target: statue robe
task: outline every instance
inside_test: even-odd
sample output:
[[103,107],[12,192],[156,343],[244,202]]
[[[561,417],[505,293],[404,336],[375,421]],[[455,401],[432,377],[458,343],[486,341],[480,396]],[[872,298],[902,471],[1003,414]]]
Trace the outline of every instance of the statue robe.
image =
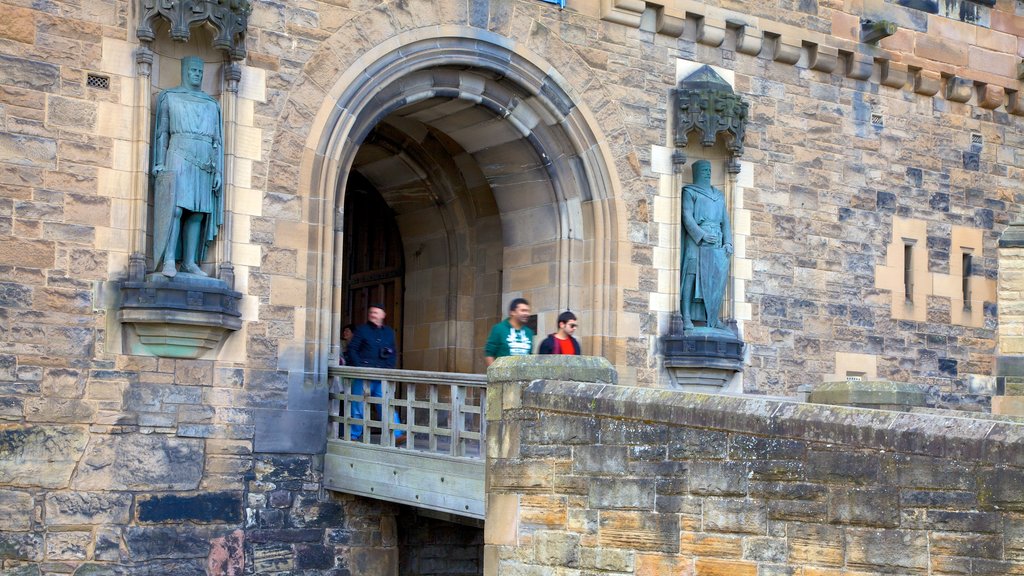
[[[715,327],[718,323],[718,318],[709,318],[708,310],[714,315],[719,314],[728,279],[729,257],[725,250],[725,244],[731,244],[731,232],[724,195],[721,191],[711,186],[689,185],[683,187],[683,215],[684,239],[682,247],[681,278],[685,281],[687,275],[695,275],[695,281],[692,302],[680,302],[680,307],[689,306],[691,319],[707,321],[708,326]],[[713,245],[700,242],[708,232],[719,233],[719,241]]]

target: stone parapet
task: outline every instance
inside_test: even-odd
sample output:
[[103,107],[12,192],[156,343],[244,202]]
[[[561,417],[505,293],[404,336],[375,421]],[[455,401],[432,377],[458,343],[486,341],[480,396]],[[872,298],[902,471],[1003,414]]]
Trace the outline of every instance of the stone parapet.
[[488,456],[488,513],[485,534],[485,575],[501,575],[599,569],[619,573],[746,574],[789,573],[793,568],[826,573],[853,571],[859,574],[928,574],[933,566],[983,566],[992,573],[1015,573],[1023,568],[1020,511],[1024,510],[1024,465],[1019,448],[1024,420],[952,417],[941,413],[908,413],[606,385],[542,381],[524,382],[517,406],[501,413],[503,442],[515,450]]
[[[606,21],[691,41],[715,48],[768,58],[775,62],[830,73],[837,70],[854,80],[870,80],[899,90],[908,85],[921,95],[941,95],[954,102],[966,102],[974,97],[979,107],[990,109],[1003,108],[1012,115],[1022,113],[1015,99],[1020,86],[1020,65],[1016,37],[1024,27],[1024,17],[1000,7],[982,7],[968,0],[938,2],[932,11],[931,3],[871,2],[848,12],[840,8],[822,9],[813,25],[800,26],[784,20],[765,6],[765,14],[749,8],[740,12],[694,0],[609,0],[602,2],[601,17]],[[886,28],[884,34],[864,36],[861,29],[869,23]],[[934,84],[944,77],[952,87],[963,83],[964,90],[939,91]],[[847,65],[836,67],[837,59],[844,59]],[[645,13],[656,13],[658,18],[644,18]]]

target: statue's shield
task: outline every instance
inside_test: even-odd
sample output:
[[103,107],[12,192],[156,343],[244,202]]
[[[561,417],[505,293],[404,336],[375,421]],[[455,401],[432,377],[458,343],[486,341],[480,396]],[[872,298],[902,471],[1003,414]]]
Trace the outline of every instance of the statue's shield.
[[174,188],[175,176],[173,172],[166,170],[156,176],[154,190],[153,242],[154,247],[153,258],[155,269],[159,269],[162,263],[171,231],[171,227],[175,209],[175,197]]
[[728,278],[728,257],[722,247],[703,245],[699,247],[700,252],[699,265],[700,272],[699,276],[704,303],[707,314],[707,326],[716,326]]

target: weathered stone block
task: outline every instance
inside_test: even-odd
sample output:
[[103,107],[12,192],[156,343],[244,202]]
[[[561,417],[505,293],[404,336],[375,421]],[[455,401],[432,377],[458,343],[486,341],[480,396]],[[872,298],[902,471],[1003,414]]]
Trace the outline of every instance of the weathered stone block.
[[30,486],[46,488],[57,488],[66,487],[76,466],[85,449],[87,436],[84,428],[68,426],[57,427],[53,426],[13,424],[2,424],[0,428],[0,476],[6,484],[16,486]]
[[575,473],[594,474],[621,474],[625,472],[627,459],[627,448],[623,446],[593,445],[583,445],[574,448],[573,468]]
[[34,166],[50,169],[56,168],[57,148],[54,139],[16,134],[1,133],[0,138],[0,161],[16,164]]
[[906,574],[926,574],[928,569],[928,534],[906,530],[877,530],[852,528],[846,530],[845,537],[847,552],[847,566],[882,572],[892,572]]
[[680,541],[680,524],[678,518],[671,514],[652,514],[648,512],[607,511],[600,514],[598,540],[601,548],[617,548],[656,552],[674,553],[679,551]]
[[704,504],[705,529],[714,532],[765,534],[767,529],[767,510],[764,502],[756,500],[747,500],[708,498]]
[[195,528],[153,527],[128,527],[124,535],[125,541],[133,559],[139,562],[157,559],[164,559],[207,558],[210,548],[210,542],[199,533]]
[[204,454],[202,441],[155,435],[134,435],[95,436],[91,440],[73,481],[73,487],[78,490],[191,490],[197,487],[201,478]]
[[57,531],[49,530],[46,535],[45,555],[48,560],[82,561],[88,559],[88,550],[92,542],[92,531]]
[[127,524],[130,519],[130,509],[133,500],[131,494],[104,492],[60,492],[47,494],[45,505],[45,522],[47,526],[82,525]]
[[240,493],[204,493],[195,495],[178,495],[174,494],[158,495],[140,495],[136,502],[136,514],[140,522],[159,523],[165,522],[220,523],[230,524],[241,522],[242,497]]
[[5,511],[0,516],[0,530],[22,531],[30,529],[32,523],[34,512],[33,506],[35,502],[31,493],[8,490],[0,490],[0,510]]
[[815,450],[809,453],[807,463],[807,480],[821,482],[848,482],[860,484],[866,484],[874,482],[878,478],[881,467],[881,459],[873,454],[840,452],[829,452]]
[[835,524],[849,524],[892,528],[898,526],[900,517],[899,508],[899,492],[894,488],[857,488],[837,487],[831,489],[828,501],[829,522]]
[[743,462],[714,462],[699,461],[691,463],[689,471],[690,494],[723,496],[734,495],[743,495],[747,493],[749,478],[749,469],[747,464]]
[[59,86],[60,74],[58,66],[44,62],[13,57],[0,55],[0,85],[13,86],[47,92],[55,92]]
[[534,534],[537,563],[548,566],[578,567],[580,559],[580,535],[571,533],[551,531],[540,531]]
[[44,544],[43,535],[39,533],[21,532],[0,532],[0,560],[12,560],[41,561],[44,556]]
[[598,509],[611,508],[633,508],[645,510],[653,510],[655,494],[655,485],[645,478],[632,479],[606,478],[594,477],[590,481],[589,507]]

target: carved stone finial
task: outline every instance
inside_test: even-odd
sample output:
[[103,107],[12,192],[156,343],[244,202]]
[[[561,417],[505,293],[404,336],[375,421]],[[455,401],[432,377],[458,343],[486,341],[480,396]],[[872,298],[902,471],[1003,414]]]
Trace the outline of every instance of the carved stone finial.
[[148,77],[151,75],[152,69],[152,64],[154,60],[154,53],[145,46],[140,46],[135,52],[136,63],[138,76]]
[[734,93],[731,86],[710,67],[705,65],[679,83],[674,91],[676,119],[675,144],[679,147],[686,147],[689,133],[695,129],[701,131],[701,141],[704,146],[714,146],[720,133],[727,138],[727,146],[733,156],[742,155],[749,105],[738,95]]
[[235,93],[238,92],[239,84],[242,73],[241,67],[237,63],[231,62],[224,66],[224,77],[226,85],[226,91]]
[[213,47],[227,51],[231,60],[241,60],[246,57],[245,36],[249,16],[252,11],[251,2],[247,0],[138,0],[139,19],[136,31],[137,37],[144,42],[152,42],[155,38],[155,20],[162,17],[171,23],[170,33],[173,40],[185,42],[189,39],[191,26],[202,23],[209,23],[216,32],[213,42]]

